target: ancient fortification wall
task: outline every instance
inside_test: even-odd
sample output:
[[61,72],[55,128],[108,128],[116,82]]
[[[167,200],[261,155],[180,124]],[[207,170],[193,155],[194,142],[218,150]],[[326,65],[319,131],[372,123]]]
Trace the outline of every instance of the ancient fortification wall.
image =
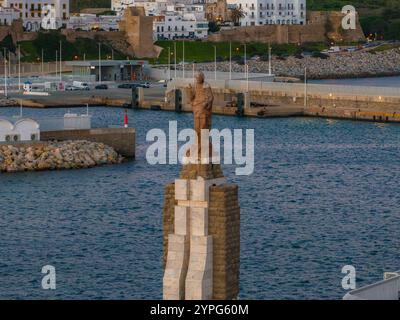
[[316,11],[307,13],[307,25],[269,25],[259,26],[237,27],[227,30],[222,30],[218,33],[209,36],[208,40],[215,42],[226,41],[249,42],[276,43],[280,44],[293,43],[322,42],[331,41],[344,41],[349,42],[365,40],[365,37],[358,19],[356,30],[343,30],[341,27],[341,22],[344,15],[340,12],[325,12]]

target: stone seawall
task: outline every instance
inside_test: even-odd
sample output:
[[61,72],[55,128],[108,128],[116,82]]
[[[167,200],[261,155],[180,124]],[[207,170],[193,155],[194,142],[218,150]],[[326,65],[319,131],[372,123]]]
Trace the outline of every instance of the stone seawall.
[[41,132],[41,140],[44,141],[54,140],[58,141],[73,140],[84,140],[102,143],[111,147],[118,153],[127,158],[135,158],[135,130],[132,128],[100,128],[102,129],[79,130],[69,130],[55,131]]

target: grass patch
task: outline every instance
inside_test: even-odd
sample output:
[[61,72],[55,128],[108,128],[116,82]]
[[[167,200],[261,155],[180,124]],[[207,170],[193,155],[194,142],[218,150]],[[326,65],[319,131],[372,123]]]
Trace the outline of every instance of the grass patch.
[[[213,62],[215,58],[214,47],[216,45],[217,55],[217,61],[229,61],[230,42],[218,42],[218,43],[203,41],[184,41],[176,41],[176,58],[178,63],[183,60],[183,45],[185,48],[185,62]],[[273,55],[286,56],[296,55],[304,51],[320,51],[326,49],[328,45],[321,43],[317,43],[313,44],[305,44],[300,46],[293,44],[274,44],[271,46]],[[174,63],[174,41],[168,41],[165,40],[156,42],[156,44],[164,49],[158,59],[151,59],[149,63],[160,64],[164,64],[168,63],[168,48],[170,48],[171,58],[171,63]],[[268,45],[263,43],[250,43],[246,45],[247,59],[256,56],[264,57],[268,55]],[[244,45],[236,42],[232,42],[232,57],[235,59],[239,58],[244,58],[245,52]]]

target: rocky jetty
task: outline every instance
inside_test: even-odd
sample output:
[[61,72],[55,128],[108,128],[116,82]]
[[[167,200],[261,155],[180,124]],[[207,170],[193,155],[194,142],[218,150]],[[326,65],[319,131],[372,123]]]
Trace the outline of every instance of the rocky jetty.
[[[303,78],[305,66],[308,70],[308,78],[313,79],[350,78],[359,77],[371,77],[391,75],[400,75],[400,50],[399,48],[375,53],[366,51],[362,51],[351,53],[331,54],[328,58],[324,59],[316,57],[306,56],[302,58],[291,56],[283,59],[275,57],[273,59],[273,73],[277,76]],[[259,61],[249,60],[249,73],[268,73],[268,61]],[[214,71],[214,63],[197,64],[198,69],[204,71]],[[229,72],[229,62],[220,62],[218,65],[218,71],[222,71]],[[244,66],[233,62],[232,69],[233,72],[244,72]]]
[[14,106],[18,105],[17,101],[13,99],[6,98],[3,96],[4,97],[0,97],[0,107],[7,107]]
[[36,171],[43,170],[74,169],[88,168],[100,165],[120,163],[123,158],[112,148],[102,143],[98,143],[85,141],[67,141],[63,142],[46,142],[26,145],[22,144],[8,145],[0,145],[0,172]]

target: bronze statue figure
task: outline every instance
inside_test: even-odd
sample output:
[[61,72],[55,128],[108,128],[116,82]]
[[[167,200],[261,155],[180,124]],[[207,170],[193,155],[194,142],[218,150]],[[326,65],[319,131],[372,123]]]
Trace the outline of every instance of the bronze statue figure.
[[[212,112],[212,108],[214,97],[211,88],[209,84],[205,82],[205,77],[202,72],[198,72],[195,78],[195,86],[189,85],[189,95],[192,106],[192,110],[194,115],[194,129],[196,133],[199,148],[198,149],[198,154],[201,154],[202,139],[201,138],[201,130],[211,130]],[[211,144],[210,149],[211,151]]]

